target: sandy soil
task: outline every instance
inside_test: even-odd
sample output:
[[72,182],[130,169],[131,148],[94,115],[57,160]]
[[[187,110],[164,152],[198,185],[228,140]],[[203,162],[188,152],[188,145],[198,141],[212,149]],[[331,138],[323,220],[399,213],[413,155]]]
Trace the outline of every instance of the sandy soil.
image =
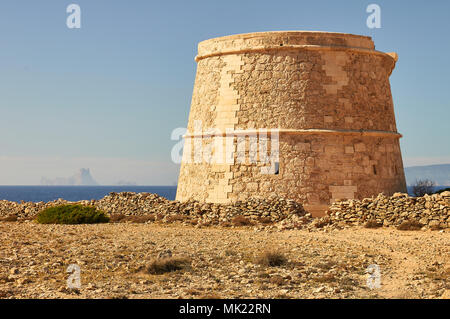
[[[450,279],[450,231],[399,231],[395,229],[372,229],[356,228],[326,232],[301,230],[283,231],[261,231],[251,228],[199,228],[177,225],[140,224],[64,225],[40,225],[30,222],[0,222],[0,298],[449,298]],[[190,265],[184,269],[159,275],[149,274],[146,269],[160,253],[169,251],[175,257],[188,258]],[[266,251],[276,251],[287,257],[287,263],[274,267],[259,264],[256,258]],[[68,269],[69,264],[78,264],[81,270],[81,289],[67,289]],[[381,286],[369,288],[367,284],[368,275],[365,271],[369,265],[379,265]]]

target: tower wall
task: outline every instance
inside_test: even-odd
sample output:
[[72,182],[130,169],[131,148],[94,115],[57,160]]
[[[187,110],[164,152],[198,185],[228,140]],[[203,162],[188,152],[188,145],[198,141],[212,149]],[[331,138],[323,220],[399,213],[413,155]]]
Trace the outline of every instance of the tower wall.
[[[375,51],[373,41],[368,37],[333,33],[292,31],[258,33],[230,36],[203,41],[199,45],[198,65],[184,150],[177,193],[177,200],[195,199],[201,201],[224,203],[256,196],[269,196],[273,194],[301,202],[317,216],[335,199],[368,197],[382,192],[389,194],[406,191],[406,187],[399,142],[401,135],[397,133],[389,79],[397,59],[396,55]],[[269,164],[248,160],[253,133],[262,141],[267,138],[261,129],[277,129],[278,157],[277,163],[278,173],[265,174],[261,169]],[[228,157],[221,161],[212,161],[195,151],[199,145],[210,155],[219,157],[220,150],[229,150]],[[266,149],[271,152],[273,135],[268,132]],[[242,163],[243,153],[248,158]]]

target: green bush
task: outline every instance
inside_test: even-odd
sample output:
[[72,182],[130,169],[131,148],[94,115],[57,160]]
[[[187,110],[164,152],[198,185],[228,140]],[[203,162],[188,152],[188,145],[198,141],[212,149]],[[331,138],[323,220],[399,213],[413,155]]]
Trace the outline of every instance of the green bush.
[[70,205],[64,205],[47,208],[38,214],[36,220],[38,223],[45,224],[83,224],[106,223],[109,221],[109,217],[105,215],[103,211],[98,210],[94,207],[90,206],[84,206],[76,204]]

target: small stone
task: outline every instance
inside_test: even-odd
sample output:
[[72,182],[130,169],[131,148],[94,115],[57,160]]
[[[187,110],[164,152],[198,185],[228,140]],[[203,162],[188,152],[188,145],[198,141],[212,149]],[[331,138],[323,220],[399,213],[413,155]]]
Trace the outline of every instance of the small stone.
[[323,287],[320,287],[314,290],[313,292],[315,293],[319,293],[324,291],[325,289],[325,287],[321,286]]
[[19,273],[19,270],[18,269],[14,267],[15,268],[11,268],[9,273],[12,275],[15,275]]

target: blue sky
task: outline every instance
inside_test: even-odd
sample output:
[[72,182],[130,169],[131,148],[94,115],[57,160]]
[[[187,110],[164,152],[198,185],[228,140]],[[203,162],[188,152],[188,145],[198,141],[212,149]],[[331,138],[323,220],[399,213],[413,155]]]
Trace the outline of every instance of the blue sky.
[[[81,167],[90,167],[93,175],[101,184],[113,184],[120,180],[128,180],[143,185],[173,184],[177,179],[178,167],[171,162],[170,152],[175,142],[169,139],[173,129],[186,126],[196,69],[194,59],[198,42],[213,37],[246,32],[281,30],[314,30],[352,33],[372,36],[378,50],[399,53],[399,61],[391,79],[398,129],[404,136],[401,143],[405,166],[421,164],[450,163],[449,123],[450,113],[449,60],[450,2],[445,0],[427,1],[287,1],[241,0],[215,1],[211,0],[167,1],[46,0],[42,1],[6,0],[0,2],[0,184],[38,184],[41,176],[52,178],[71,175]],[[81,29],[68,29],[66,25],[66,6],[76,2],[81,8]],[[366,7],[373,2],[381,6],[382,29],[368,29]]]

